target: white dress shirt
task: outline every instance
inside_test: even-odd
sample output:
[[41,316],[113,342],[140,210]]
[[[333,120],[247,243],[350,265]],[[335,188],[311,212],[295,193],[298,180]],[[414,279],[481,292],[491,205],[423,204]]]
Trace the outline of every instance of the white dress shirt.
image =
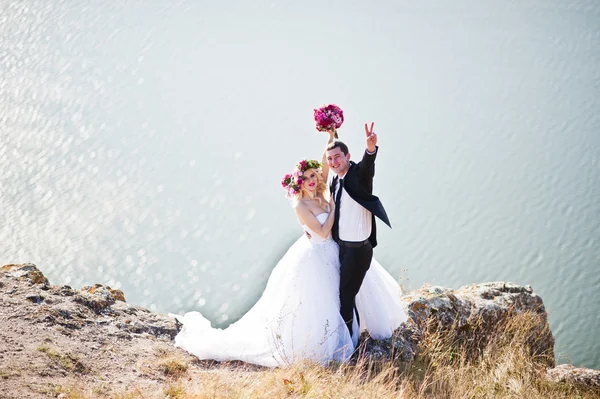
[[[366,240],[370,237],[372,229],[372,213],[351,198],[344,188],[341,194],[340,202],[338,230],[340,240],[345,241],[358,242]],[[334,192],[335,199],[340,185],[338,180]],[[339,179],[343,179],[346,175],[339,176]]]

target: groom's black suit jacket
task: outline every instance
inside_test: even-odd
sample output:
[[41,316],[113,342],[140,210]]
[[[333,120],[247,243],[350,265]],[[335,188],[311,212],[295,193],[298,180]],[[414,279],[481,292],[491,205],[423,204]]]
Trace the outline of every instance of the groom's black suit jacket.
[[[349,196],[362,206],[372,213],[372,231],[369,240],[373,248],[377,246],[375,216],[376,216],[391,228],[391,225],[385,210],[381,202],[378,197],[372,194],[373,188],[373,180],[375,172],[375,160],[378,149],[377,146],[374,154],[369,154],[365,151],[363,158],[358,164],[351,161],[348,171],[344,178],[344,187]],[[337,175],[332,182],[331,191],[332,195],[337,184],[339,179]],[[336,219],[334,225],[340,222]]]

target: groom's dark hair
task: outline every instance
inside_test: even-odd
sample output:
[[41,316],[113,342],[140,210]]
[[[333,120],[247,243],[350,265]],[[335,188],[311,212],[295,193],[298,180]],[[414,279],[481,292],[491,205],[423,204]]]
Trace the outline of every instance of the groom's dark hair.
[[334,140],[334,141],[328,144],[326,148],[327,151],[332,150],[336,148],[340,148],[340,149],[346,156],[349,152],[349,150],[346,144],[339,140]]

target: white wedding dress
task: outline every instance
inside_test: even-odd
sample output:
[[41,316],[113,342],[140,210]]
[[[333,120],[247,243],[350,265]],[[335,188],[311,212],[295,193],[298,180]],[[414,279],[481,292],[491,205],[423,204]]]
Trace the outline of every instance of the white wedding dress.
[[[183,325],[175,340],[175,345],[203,359],[213,359],[218,361],[235,360],[266,366],[282,366],[306,359],[324,364],[331,360],[342,361],[348,360],[358,342],[358,333],[352,338],[339,312],[339,269],[338,246],[330,237],[323,239],[307,227],[302,227],[312,235],[311,240],[304,235],[297,240],[273,269],[264,292],[258,301],[242,318],[225,329],[212,328],[210,322],[198,312],[189,312],[182,316],[173,314]],[[407,319],[400,302],[401,292],[398,283],[373,259],[356,299],[361,325],[360,331],[367,330],[372,338],[379,339],[389,338],[397,327]],[[316,217],[323,224],[329,213],[322,213]],[[354,332],[358,330],[355,319]]]

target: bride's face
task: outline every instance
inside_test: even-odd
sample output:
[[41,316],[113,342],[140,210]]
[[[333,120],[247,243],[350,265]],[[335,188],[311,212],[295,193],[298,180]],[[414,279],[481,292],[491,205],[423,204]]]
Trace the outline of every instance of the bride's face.
[[314,169],[308,169],[308,170],[304,172],[302,176],[303,184],[302,184],[305,189],[310,192],[315,192],[317,189],[318,180],[317,171]]

